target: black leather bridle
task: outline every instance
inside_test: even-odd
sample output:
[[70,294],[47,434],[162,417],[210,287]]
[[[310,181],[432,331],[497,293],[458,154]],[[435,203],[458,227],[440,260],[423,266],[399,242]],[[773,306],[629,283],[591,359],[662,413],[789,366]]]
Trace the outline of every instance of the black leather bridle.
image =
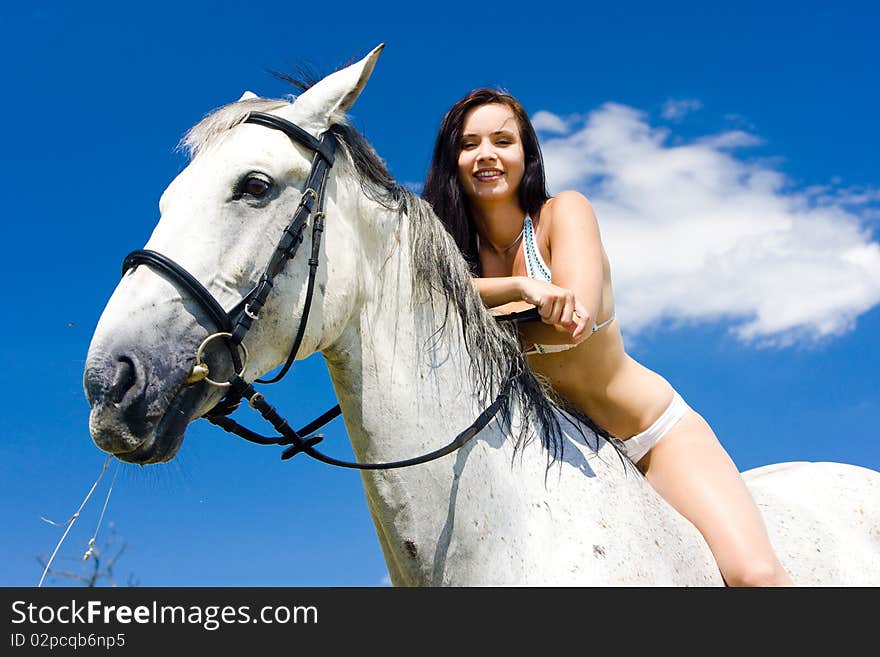
[[[333,165],[337,143],[335,136],[328,130],[318,139],[293,123],[272,114],[252,111],[244,121],[282,131],[293,141],[315,152],[298,207],[286,228],[259,281],[228,313],[208,290],[184,268],[166,256],[151,250],[136,250],[126,256],[122,269],[123,274],[140,265],[145,265],[165,275],[184,289],[197,301],[219,330],[205,339],[197,351],[195,367],[186,382],[192,384],[204,379],[211,384],[228,388],[224,397],[202,417],[227,431],[256,444],[289,446],[282,452],[281,459],[288,459],[301,452],[327,464],[364,470],[389,469],[421,464],[449,454],[463,446],[492,420],[506,400],[513,382],[518,374],[515,362],[497,397],[469,426],[444,447],[415,458],[385,463],[361,463],[338,460],[313,449],[324,437],[320,434],[308,435],[341,414],[339,405],[332,408],[299,430],[294,430],[251,384],[242,378],[247,362],[247,352],[242,341],[256,320],[286,262],[294,258],[303,239],[308,218],[313,215],[311,251],[307,292],[300,323],[288,358],[277,375],[268,380],[258,379],[253,383],[271,384],[280,381],[292,366],[304,335],[311,304],[319,259],[321,235],[324,227],[324,193],[329,172]],[[208,344],[215,339],[224,339],[235,369],[227,382],[218,382],[208,378],[209,370],[201,358]],[[243,398],[280,434],[272,437],[259,435],[227,416],[239,407]],[[499,321],[532,321],[539,319],[536,308],[528,311],[495,317]]]

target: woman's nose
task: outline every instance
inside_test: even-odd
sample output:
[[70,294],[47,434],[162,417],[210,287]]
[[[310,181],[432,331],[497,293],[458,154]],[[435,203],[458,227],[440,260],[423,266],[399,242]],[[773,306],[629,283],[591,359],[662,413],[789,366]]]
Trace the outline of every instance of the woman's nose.
[[497,156],[494,148],[492,144],[483,142],[480,146],[478,150],[477,157],[478,161],[483,160],[497,160]]

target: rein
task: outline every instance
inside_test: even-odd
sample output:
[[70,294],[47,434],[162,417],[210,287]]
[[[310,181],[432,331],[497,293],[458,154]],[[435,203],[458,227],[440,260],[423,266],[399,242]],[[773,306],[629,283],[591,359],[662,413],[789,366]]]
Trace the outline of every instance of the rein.
[[[122,268],[123,275],[140,265],[145,265],[165,275],[187,292],[197,301],[219,330],[205,338],[197,350],[195,366],[185,382],[189,386],[202,381],[228,390],[223,398],[202,417],[224,430],[256,444],[288,446],[280,455],[283,461],[303,452],[315,459],[334,466],[364,470],[391,469],[421,464],[452,453],[466,444],[494,418],[506,400],[518,372],[514,363],[496,398],[472,423],[445,446],[419,457],[384,463],[360,463],[339,460],[317,451],[314,446],[323,440],[323,434],[312,434],[342,413],[338,404],[299,430],[294,430],[254,387],[252,383],[269,384],[279,382],[291,368],[304,336],[312,299],[319,260],[321,236],[324,228],[324,193],[329,172],[334,162],[337,144],[335,136],[329,130],[318,139],[296,125],[278,116],[252,111],[244,121],[283,132],[293,141],[314,152],[310,171],[299,203],[258,283],[228,313],[203,284],[184,268],[166,256],[151,250],[135,250],[125,257]],[[302,242],[309,217],[313,217],[307,293],[299,326],[287,359],[279,373],[271,379],[248,382],[243,379],[248,355],[242,340],[255,322],[286,262],[294,258]],[[224,340],[233,364],[233,373],[227,381],[219,382],[208,378],[209,369],[202,356],[208,345],[217,339]],[[228,416],[240,406],[243,398],[278,432],[277,436],[263,436],[246,428]],[[537,308],[495,317],[497,321],[533,321],[539,319]]]

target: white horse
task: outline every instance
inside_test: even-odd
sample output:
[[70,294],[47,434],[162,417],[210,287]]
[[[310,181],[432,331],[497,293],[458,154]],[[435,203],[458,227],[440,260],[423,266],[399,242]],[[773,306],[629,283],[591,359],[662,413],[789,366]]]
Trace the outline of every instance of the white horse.
[[[382,46],[360,61],[315,83],[292,102],[259,98],[249,92],[201,121],[185,138],[193,158],[162,195],[160,220],[146,246],[179,262],[227,309],[236,305],[259,278],[300,199],[313,154],[277,130],[244,121],[251,111],[267,112],[291,121],[316,136],[330,130],[341,142],[326,188],[326,228],[314,294],[298,358],[320,351],[326,359],[356,458],[363,462],[387,462],[433,451],[467,426],[497,394],[512,365],[521,368],[499,417],[455,453],[414,467],[362,472],[365,495],[394,585],[724,585],[712,556],[699,532],[671,508],[609,442],[565,411],[524,367],[511,331],[497,324],[471,287],[464,261],[427,203],[394,183],[380,159],[343,117],[365,86]],[[127,462],[148,463],[171,460],[181,445],[187,424],[214,407],[225,391],[203,380],[191,383],[196,349],[215,328],[200,304],[159,270],[142,265],[128,271],[111,297],[93,336],[83,380],[91,406],[90,431],[98,446]],[[767,466],[746,472],[745,478],[765,518],[773,545],[796,583],[804,585],[880,585],[880,473],[852,465],[798,462]],[[306,295],[309,248],[302,248],[277,277],[268,301],[244,342],[251,357],[242,376],[249,382],[285,361],[298,327]],[[215,380],[231,370],[225,350],[215,349],[209,364]]]

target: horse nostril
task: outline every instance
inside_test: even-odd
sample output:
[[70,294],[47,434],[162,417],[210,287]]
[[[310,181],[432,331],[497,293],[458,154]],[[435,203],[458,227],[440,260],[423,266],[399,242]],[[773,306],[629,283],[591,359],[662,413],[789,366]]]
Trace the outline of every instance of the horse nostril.
[[109,392],[113,403],[117,404],[121,403],[126,394],[134,385],[137,379],[137,374],[134,364],[131,359],[125,356],[121,356],[117,358],[117,363],[112,384]]

